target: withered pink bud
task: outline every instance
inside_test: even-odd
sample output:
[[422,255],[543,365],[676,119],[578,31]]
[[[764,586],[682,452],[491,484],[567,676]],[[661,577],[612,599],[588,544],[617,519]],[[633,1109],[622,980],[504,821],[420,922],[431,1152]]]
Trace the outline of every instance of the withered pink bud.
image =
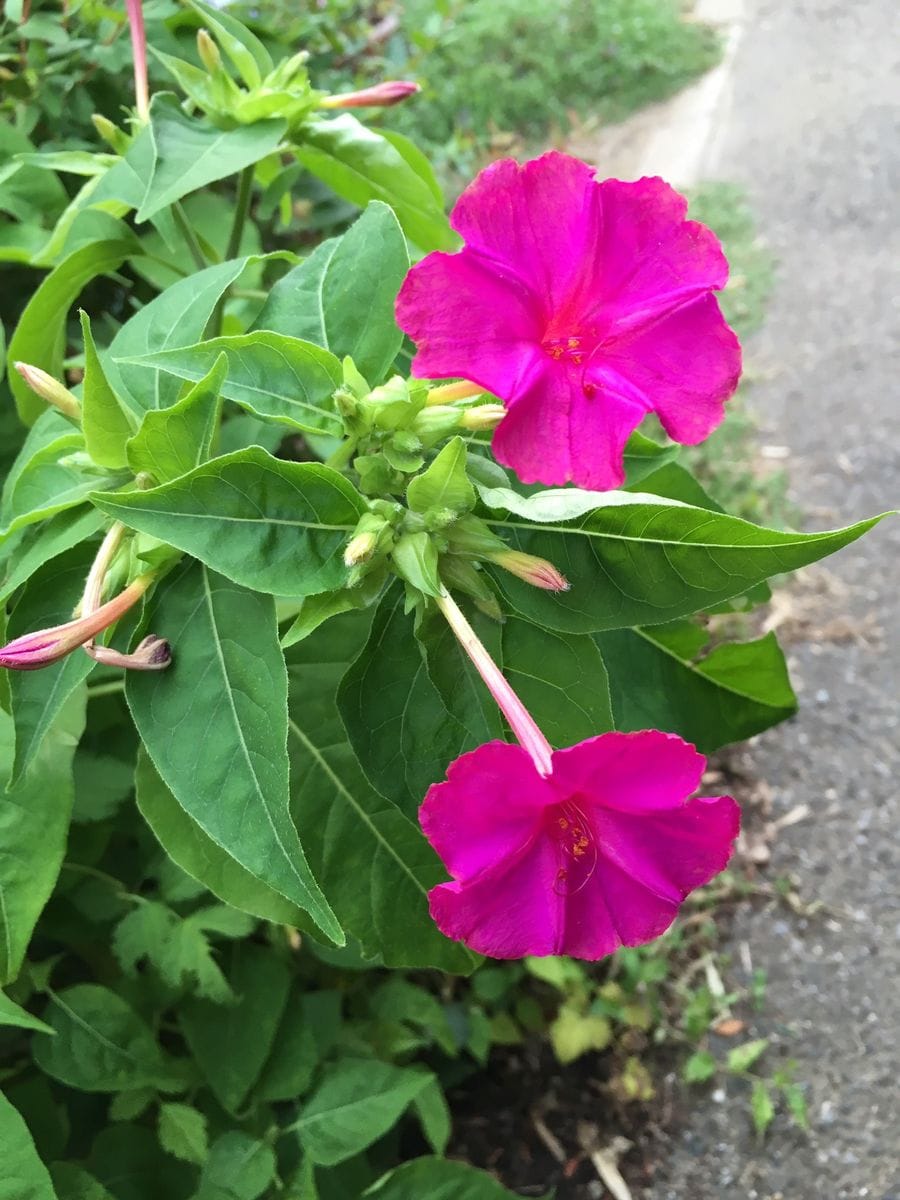
[[421,90],[420,85],[410,81],[386,81],[375,86],[348,93],[326,96],[320,102],[320,107],[338,109],[377,106],[390,106],[398,103]]
[[148,574],[136,579],[118,595],[89,613],[64,624],[25,635],[0,648],[0,666],[18,670],[34,670],[50,665],[64,657],[113,624],[139,600],[154,579]]
[[546,590],[557,591],[568,591],[570,586],[569,582],[553,564],[546,560],[520,551],[507,550],[487,556],[492,562],[533,586]]
[[155,671],[167,668],[173,659],[169,642],[154,635],[148,635],[139,644],[131,654],[124,654],[109,647],[86,644],[82,647],[89,656],[101,664],[133,670]]

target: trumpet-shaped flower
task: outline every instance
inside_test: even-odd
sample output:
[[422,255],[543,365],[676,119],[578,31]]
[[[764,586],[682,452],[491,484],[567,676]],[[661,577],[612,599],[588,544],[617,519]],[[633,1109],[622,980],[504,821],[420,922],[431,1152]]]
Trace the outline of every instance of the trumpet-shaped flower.
[[726,285],[728,266],[717,239],[707,227],[685,219],[687,201],[659,178],[596,181],[592,167],[563,153],[551,152],[521,166],[511,158],[494,163],[479,175],[456,203],[450,222],[466,243],[457,254],[432,253],[411,269],[397,299],[397,321],[418,345],[413,374],[427,378],[462,376],[504,400],[508,413],[492,437],[495,456],[527,483],[574,484],[593,489],[617,488],[623,481],[623,451],[629,435],[649,412],[655,412],[671,438],[686,445],[702,441],[724,417],[723,404],[736,389],[741,362],[739,341],[724,320],[713,292]]
[[706,759],[678,737],[653,730],[630,734],[606,733],[552,754],[549,772],[541,773],[533,757],[523,747],[494,741],[460,757],[449,767],[446,781],[430,787],[420,810],[421,827],[453,878],[429,892],[431,915],[444,934],[496,959],[529,955],[564,955],[591,960],[655,939],[669,927],[686,895],[721,871],[728,862],[739,827],[739,808],[730,796],[687,799],[699,784]]

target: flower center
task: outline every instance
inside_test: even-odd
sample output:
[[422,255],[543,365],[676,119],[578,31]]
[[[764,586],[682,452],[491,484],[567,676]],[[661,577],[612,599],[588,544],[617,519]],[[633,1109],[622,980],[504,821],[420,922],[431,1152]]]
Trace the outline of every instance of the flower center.
[[596,348],[597,340],[593,334],[570,334],[563,336],[551,336],[552,325],[541,342],[541,347],[548,356],[555,361],[579,371],[582,390],[589,399],[597,390],[597,385],[586,378],[581,370]]
[[593,831],[583,811],[572,800],[548,808],[546,817],[547,831],[557,847],[558,868],[554,883],[554,891],[561,895],[571,895],[581,890],[591,878],[597,863],[597,849]]

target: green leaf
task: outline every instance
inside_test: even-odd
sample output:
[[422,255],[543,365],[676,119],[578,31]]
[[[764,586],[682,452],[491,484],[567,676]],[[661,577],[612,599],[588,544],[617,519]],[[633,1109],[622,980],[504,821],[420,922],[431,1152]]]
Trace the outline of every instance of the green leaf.
[[148,1086],[166,1091],[177,1090],[183,1085],[183,1075],[174,1060],[167,1060],[148,1026],[121,997],[107,988],[96,984],[79,984],[53,994],[45,1016],[57,1036],[36,1035],[33,1044],[35,1061],[42,1071],[70,1087],[89,1092],[117,1092]]
[[333,1067],[303,1109],[295,1127],[304,1150],[315,1163],[332,1167],[359,1153],[391,1129],[409,1105],[434,1079],[430,1072],[398,1067],[375,1060],[344,1059]]
[[82,403],[82,427],[88,452],[93,460],[99,465],[111,468],[125,468],[128,464],[125,448],[126,443],[133,433],[133,428],[127,412],[122,408],[106,377],[95,346],[88,314],[82,310],[80,316],[85,352],[85,370]]
[[264,76],[272,71],[274,66],[271,56],[263,44],[243,23],[226,12],[197,0],[189,0],[191,8],[201,16],[204,25],[214,33],[220,45],[239,72],[245,84],[251,90],[259,87]]
[[370,1006],[373,1015],[385,1021],[405,1023],[426,1033],[450,1058],[458,1053],[458,1044],[444,1006],[433,993],[395,974],[384,982],[371,997]]
[[443,1154],[449,1142],[452,1130],[451,1115],[444,1093],[436,1077],[432,1077],[428,1085],[415,1097],[413,1104],[428,1143],[436,1154]]
[[439,596],[442,586],[439,574],[439,562],[438,553],[433,539],[429,533],[422,531],[413,533],[402,533],[395,542],[391,552],[391,559],[395,572],[415,588],[429,596]]
[[51,1174],[59,1200],[113,1200],[112,1194],[98,1182],[96,1178],[80,1167],[72,1163],[56,1162],[51,1165]]
[[185,115],[174,96],[158,92],[152,99],[150,127],[151,153],[142,145],[137,152],[133,146],[125,156],[140,181],[142,191],[135,218],[139,222],[146,221],[186,195],[218,180],[226,178],[263,159],[278,147],[286,131],[286,122],[280,118],[263,120],[225,130],[216,127],[206,120]]
[[199,1000],[190,1001],[181,1008],[180,1022],[188,1044],[214,1095],[229,1113],[238,1110],[261,1073],[270,1052],[287,1000],[290,983],[290,973],[284,961],[270,948],[247,942],[234,946],[232,967],[229,973],[229,984],[240,1000],[234,1005],[220,1006]]
[[469,480],[466,469],[466,445],[461,437],[453,437],[442,449],[426,469],[410,481],[407,491],[407,503],[413,511],[423,513],[432,508],[444,508],[459,512],[474,508],[476,497],[474,488]]
[[175,403],[182,388],[182,380],[161,371],[132,365],[130,360],[143,358],[158,352],[192,345],[200,339],[220,298],[253,259],[239,258],[207,268],[173,284],[143,307],[120,328],[109,347],[104,360],[110,384],[138,416],[151,409],[166,409]]
[[152,1087],[143,1087],[130,1091],[124,1091],[115,1094],[110,1102],[108,1113],[111,1121],[130,1121],[142,1115],[157,1099],[157,1090]]
[[549,595],[501,571],[496,572],[497,581],[515,609],[536,623],[573,632],[590,632],[671,621],[742,593],[765,578],[815,562],[857,539],[880,520],[879,516],[842,529],[818,533],[789,533],[758,527],[737,518],[671,502],[651,500],[629,493],[604,493],[605,505],[564,524],[534,523],[515,516],[490,521],[498,533],[506,533],[514,548],[549,559],[571,580],[571,591]]
[[698,1050],[687,1059],[682,1070],[682,1078],[689,1084],[706,1082],[715,1075],[717,1068],[716,1060],[708,1050]]
[[363,1194],[376,1200],[515,1200],[515,1195],[502,1186],[494,1177],[465,1163],[441,1158],[420,1157],[404,1164],[390,1172]]
[[54,887],[64,854],[73,798],[71,760],[84,726],[84,694],[72,697],[58,715],[28,773],[14,786],[7,785],[13,759],[14,731],[12,718],[0,711],[0,780],[5,785],[0,792],[0,845],[8,849],[0,859],[0,985],[17,978],[35,924]]
[[629,438],[625,448],[623,459],[626,476],[626,487],[634,487],[651,474],[667,463],[677,458],[680,448],[674,444],[662,445],[636,431]]
[[208,460],[220,417],[222,384],[227,370],[227,357],[220,353],[207,374],[179,401],[167,408],[147,410],[137,432],[126,444],[127,463],[135,475],[145,471],[159,483],[170,482]]
[[405,234],[423,250],[452,250],[458,246],[458,239],[451,230],[441,203],[433,189],[433,178],[420,174],[418,160],[406,156],[384,136],[363,125],[348,112],[334,118],[309,117],[302,127],[303,142],[296,149],[297,157],[304,166],[346,200],[363,208],[372,200],[381,200],[393,209]]
[[161,1104],[159,1112],[158,1129],[160,1144],[166,1152],[181,1160],[203,1166],[208,1156],[208,1139],[206,1118],[196,1109],[188,1105],[174,1102]]
[[0,587],[0,603],[4,603],[46,563],[99,533],[105,521],[105,517],[90,506],[79,506],[59,513],[28,530],[24,540],[17,546],[15,554],[9,561],[6,574]]
[[307,1093],[319,1065],[329,1053],[340,1032],[341,1024],[341,993],[334,991],[305,991],[297,987],[285,1009],[269,1058],[256,1090],[259,1099],[270,1102],[292,1100]]
[[699,658],[696,645],[679,646],[675,634],[686,628],[699,634],[701,648],[708,637],[700,628],[684,623],[675,628],[662,626],[610,631],[593,635],[608,670],[616,727],[626,732],[655,727],[677,733],[706,754],[729,743],[745,740],[795,713],[797,706],[784,657],[773,632],[748,643],[725,643]]
[[[15,784],[26,772],[39,752],[43,742],[66,702],[84,684],[94,665],[93,661],[82,649],[77,649],[56,663],[34,671],[11,671],[9,680],[13,715],[16,733],[15,756],[10,783]],[[85,580],[93,558],[93,546],[84,543],[59,556],[34,574],[9,620],[7,634],[11,640],[33,631],[52,627],[70,620],[83,592]],[[78,703],[84,704],[83,694]]]
[[288,652],[290,723],[289,749],[292,769],[292,810],[313,868],[343,925],[358,939],[367,955],[379,955],[388,966],[427,966],[464,973],[471,970],[475,959],[465,948],[442,937],[429,917],[426,890],[444,878],[442,867],[416,825],[370,787],[346,741],[334,699],[338,682],[367,632],[370,613],[354,613],[334,618]]
[[158,1200],[162,1197],[186,1197],[190,1195],[196,1174],[195,1168],[176,1160],[161,1150],[155,1130],[136,1124],[115,1124],[101,1129],[94,1137],[87,1164],[93,1174],[119,1200]]
[[760,1079],[756,1079],[753,1084],[750,1101],[751,1111],[754,1127],[758,1135],[763,1136],[774,1118],[775,1114],[774,1106],[767,1083]]
[[803,1130],[809,1130],[808,1108],[805,1096],[800,1086],[795,1083],[787,1083],[782,1086],[782,1092],[792,1117],[796,1125]]
[[8,523],[1,536],[5,537],[16,531],[82,504],[92,491],[106,487],[115,488],[125,482],[127,476],[94,470],[85,461],[84,442],[81,434],[74,431],[57,438],[33,454],[17,475],[11,488],[5,497],[4,515]]
[[727,1053],[726,1064],[727,1070],[733,1073],[741,1073],[746,1071],[760,1058],[767,1048],[769,1043],[768,1038],[756,1039],[733,1048]]
[[201,1187],[198,1197],[215,1196],[223,1200],[257,1200],[274,1178],[276,1167],[275,1155],[270,1145],[241,1131],[233,1130],[219,1136],[212,1145],[201,1175]]
[[136,907],[119,922],[113,933],[112,948],[125,974],[137,977],[137,965],[146,960],[154,966],[165,983],[173,989],[194,992],[199,996],[219,1004],[231,1002],[234,997],[214,957],[200,920],[202,910],[183,919],[162,903],[148,901]]
[[[116,270],[126,258],[141,252],[136,240],[114,239],[90,243],[76,250],[66,258],[44,279],[27,304],[9,344],[8,359],[10,366],[20,360],[43,369],[55,378],[62,377],[66,335],[66,321],[69,309],[86,285],[96,277]],[[45,402],[33,393],[16,371],[10,370],[9,381],[21,419],[30,426],[45,409]]]
[[321,464],[284,462],[255,447],[209,461],[177,480],[149,491],[96,495],[91,498],[104,511],[130,526],[186,551],[235,582],[257,590],[283,596],[304,596],[343,587],[349,576],[342,557],[345,544],[366,504],[345,477]]
[[4,993],[0,991],[0,1025],[14,1027],[52,1034],[50,1027],[14,1002]]
[[340,359],[349,355],[364,377],[377,385],[389,371],[403,340],[394,316],[395,298],[410,266],[406,241],[391,208],[375,200],[342,237],[328,240],[317,247],[309,257],[275,284],[253,327],[302,338],[331,351]]
[[0,1093],[0,1145],[3,1151],[3,1167],[0,1179],[0,1200],[58,1200],[49,1173],[39,1157],[26,1124],[17,1109]]
[[586,1014],[569,1005],[562,1005],[558,1014],[549,1027],[549,1034],[554,1053],[561,1064],[568,1064],[590,1050],[603,1051],[612,1041],[612,1031],[609,1021],[604,1017],[588,1013]]
[[148,755],[142,748],[139,754],[135,779],[138,808],[169,857],[184,871],[224,902],[264,920],[294,926],[306,922],[305,912],[250,873],[217,844],[181,806],[160,778]]
[[281,333],[260,332],[215,338],[192,345],[129,359],[118,358],[119,363],[166,372],[182,380],[200,382],[223,353],[226,357],[229,371],[222,384],[222,394],[255,415],[307,432],[337,436],[343,427],[333,408],[332,395],[342,380],[341,364],[333,354],[311,343]]
[[160,631],[178,648],[172,666],[162,673],[127,673],[126,697],[139,732],[158,773],[191,818],[230,857],[258,879],[306,911],[332,940],[343,943],[343,933],[309,868],[289,812],[287,741],[287,678],[278,639],[273,600],[236,585],[190,560],[165,579],[149,603],[148,626]]

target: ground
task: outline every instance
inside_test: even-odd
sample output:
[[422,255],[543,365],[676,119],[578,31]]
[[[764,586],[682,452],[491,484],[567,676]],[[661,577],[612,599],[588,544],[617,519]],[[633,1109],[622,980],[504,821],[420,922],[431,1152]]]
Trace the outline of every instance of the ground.
[[[808,1082],[812,1131],[809,1137],[778,1123],[760,1146],[734,1104],[706,1095],[661,1158],[645,1200],[839,1200],[900,1198],[898,987],[900,980],[900,898],[897,839],[900,816],[900,719],[896,601],[900,586],[900,521],[894,519],[801,580],[779,612],[802,705],[798,718],[758,739],[748,752],[755,769],[771,784],[776,816],[808,804],[810,816],[783,830],[775,846],[771,874],[796,876],[803,897],[825,902],[820,914],[805,920],[778,907],[739,909],[732,934],[736,963],[742,943],[770,977],[762,1027],[797,1063],[797,1078]],[[899,152],[897,90],[900,44],[888,35],[897,15],[894,0],[750,0],[705,173],[745,185],[762,230],[778,260],[778,279],[767,323],[747,347],[748,364],[758,380],[749,397],[762,422],[764,442],[786,447],[793,494],[810,528],[826,528],[889,509],[900,501],[900,406],[896,391],[900,285],[896,204]]]

